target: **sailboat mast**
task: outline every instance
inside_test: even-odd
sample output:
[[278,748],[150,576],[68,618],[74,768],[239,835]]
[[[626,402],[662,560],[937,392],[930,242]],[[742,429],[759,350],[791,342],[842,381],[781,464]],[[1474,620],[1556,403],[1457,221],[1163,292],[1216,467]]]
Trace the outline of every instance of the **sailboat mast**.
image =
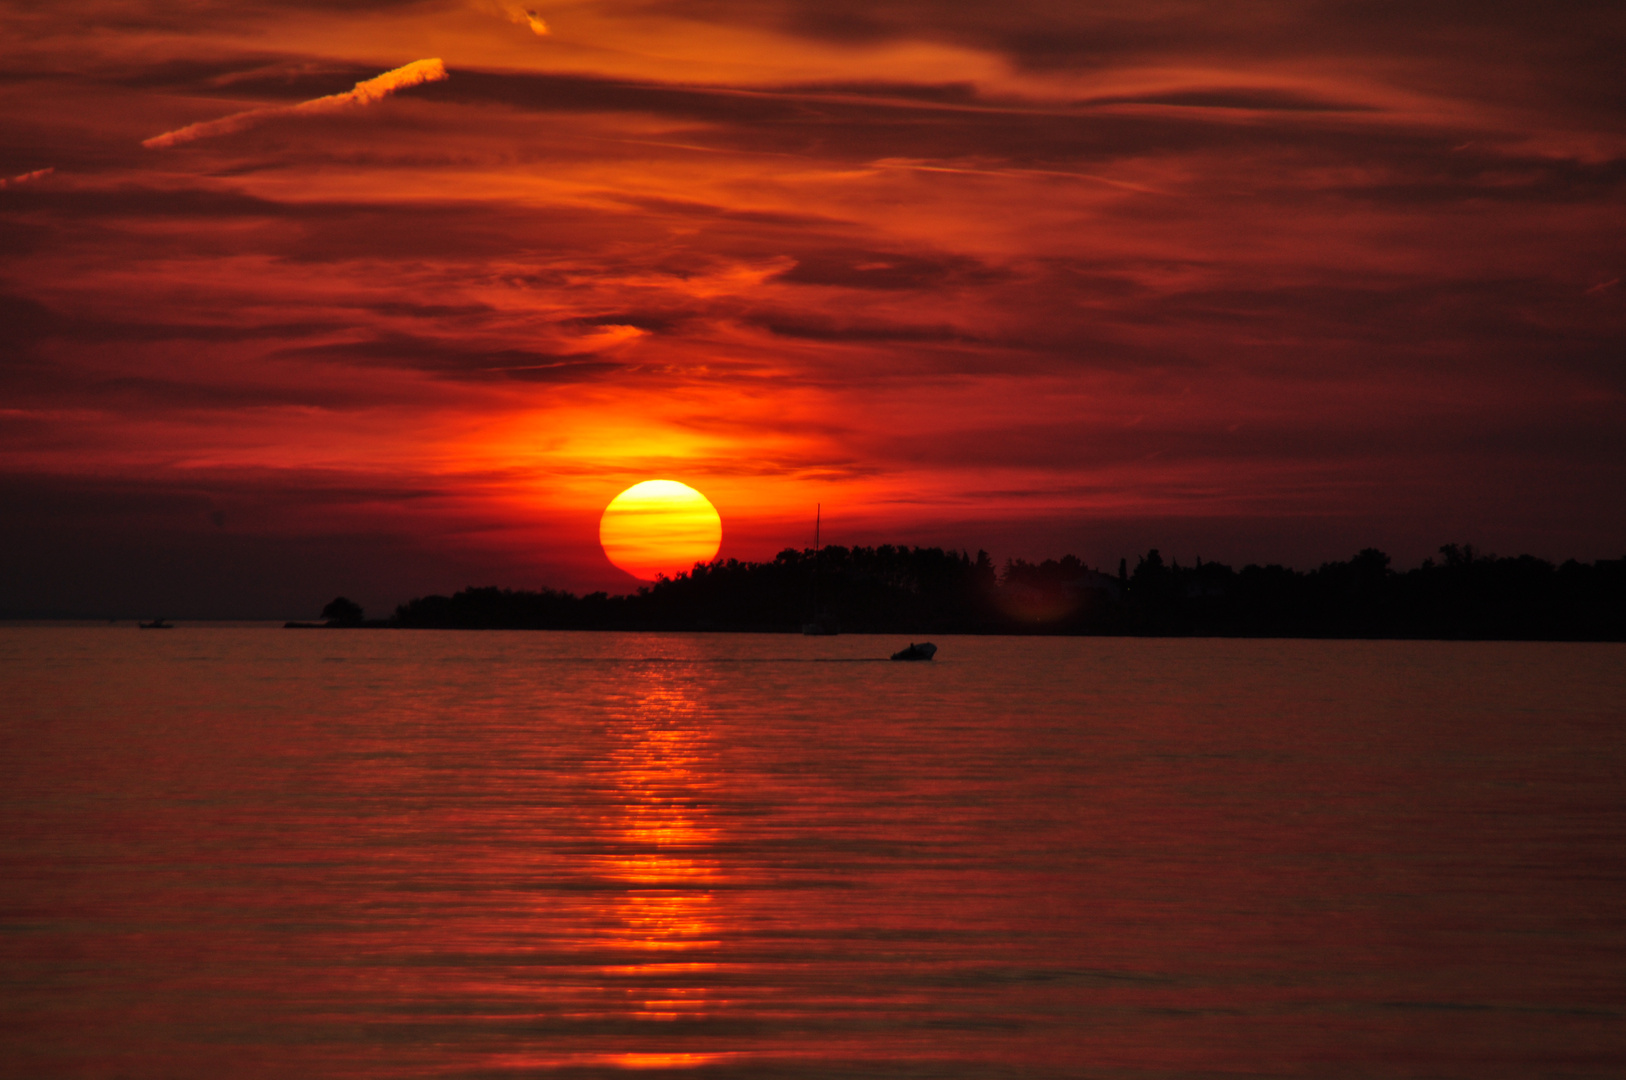
[[821,532],[822,504],[816,504],[815,555],[813,598],[813,618],[816,623],[820,618],[819,597],[819,577],[821,558],[820,552],[821,542]]
[[816,504],[815,523],[815,542],[812,589],[812,608],[810,621],[803,624],[803,634],[808,635],[832,636],[838,632],[832,619],[826,616],[821,604],[822,536],[822,504]]

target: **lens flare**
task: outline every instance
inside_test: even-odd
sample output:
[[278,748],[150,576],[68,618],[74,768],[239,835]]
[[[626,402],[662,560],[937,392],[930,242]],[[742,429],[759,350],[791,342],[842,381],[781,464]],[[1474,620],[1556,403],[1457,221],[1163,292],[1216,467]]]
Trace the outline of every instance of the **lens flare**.
[[721,543],[721,521],[718,512],[704,495],[687,485],[672,480],[653,480],[639,483],[619,494],[606,508],[600,521],[600,541],[606,555],[612,564],[643,581],[675,575],[715,556]]

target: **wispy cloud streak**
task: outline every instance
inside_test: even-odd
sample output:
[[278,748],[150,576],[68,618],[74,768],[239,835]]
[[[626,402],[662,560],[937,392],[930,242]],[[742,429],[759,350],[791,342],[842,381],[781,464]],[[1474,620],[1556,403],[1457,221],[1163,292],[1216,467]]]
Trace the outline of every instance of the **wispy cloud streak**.
[[54,173],[54,167],[47,167],[7,179],[0,179],[0,189],[12,186],[28,183],[42,179]]
[[149,148],[165,148],[200,139],[237,133],[276,117],[333,112],[374,103],[400,90],[426,82],[446,80],[448,76],[443,61],[437,57],[417,61],[356,84],[351,91],[303,102],[293,106],[271,107],[244,111],[215,120],[197,123],[143,140],[142,145]]

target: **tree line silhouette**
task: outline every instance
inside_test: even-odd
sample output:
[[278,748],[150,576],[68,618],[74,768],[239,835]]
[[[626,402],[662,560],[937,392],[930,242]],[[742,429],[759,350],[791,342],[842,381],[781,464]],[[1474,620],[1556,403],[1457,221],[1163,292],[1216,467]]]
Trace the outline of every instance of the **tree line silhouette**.
[[[1529,555],[1501,558],[1452,544],[1414,570],[1396,571],[1385,553],[1372,548],[1303,573],[1280,565],[1233,567],[1215,562],[1167,563],[1155,549],[1112,572],[1091,568],[1074,555],[1033,564],[1016,558],[998,569],[987,555],[908,546],[788,548],[768,562],[717,560],[622,596],[488,587],[413,599],[373,625],[419,628],[793,631],[815,614],[847,632],[1050,634],[1567,640],[1626,640],[1626,559],[1556,565]],[[340,625],[361,625],[360,610],[345,600]]]

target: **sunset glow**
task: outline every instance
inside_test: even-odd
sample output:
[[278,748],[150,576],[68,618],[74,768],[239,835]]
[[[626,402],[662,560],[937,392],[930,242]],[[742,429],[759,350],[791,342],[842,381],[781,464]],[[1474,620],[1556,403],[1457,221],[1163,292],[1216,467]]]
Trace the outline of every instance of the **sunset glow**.
[[756,560],[808,541],[807,506],[835,507],[838,544],[925,543],[1035,559],[1071,551],[1098,567],[1156,546],[1177,557],[1312,565],[1373,544],[1411,565],[1449,540],[1557,559],[1615,557],[1626,534],[1625,289],[1619,6],[1578,4],[1548,18],[1505,7],[1460,18],[1445,8],[1146,4],[867,5],[796,0],[675,4],[410,3],[169,5],[132,0],[87,35],[84,11],[45,5],[0,14],[14,74],[0,89],[0,320],[7,329],[0,434],[10,609],[277,612],[343,591],[382,611],[410,596],[480,582],[620,591],[629,581],[602,557],[595,526],[610,496],[647,476],[682,476],[729,508],[721,555]]

